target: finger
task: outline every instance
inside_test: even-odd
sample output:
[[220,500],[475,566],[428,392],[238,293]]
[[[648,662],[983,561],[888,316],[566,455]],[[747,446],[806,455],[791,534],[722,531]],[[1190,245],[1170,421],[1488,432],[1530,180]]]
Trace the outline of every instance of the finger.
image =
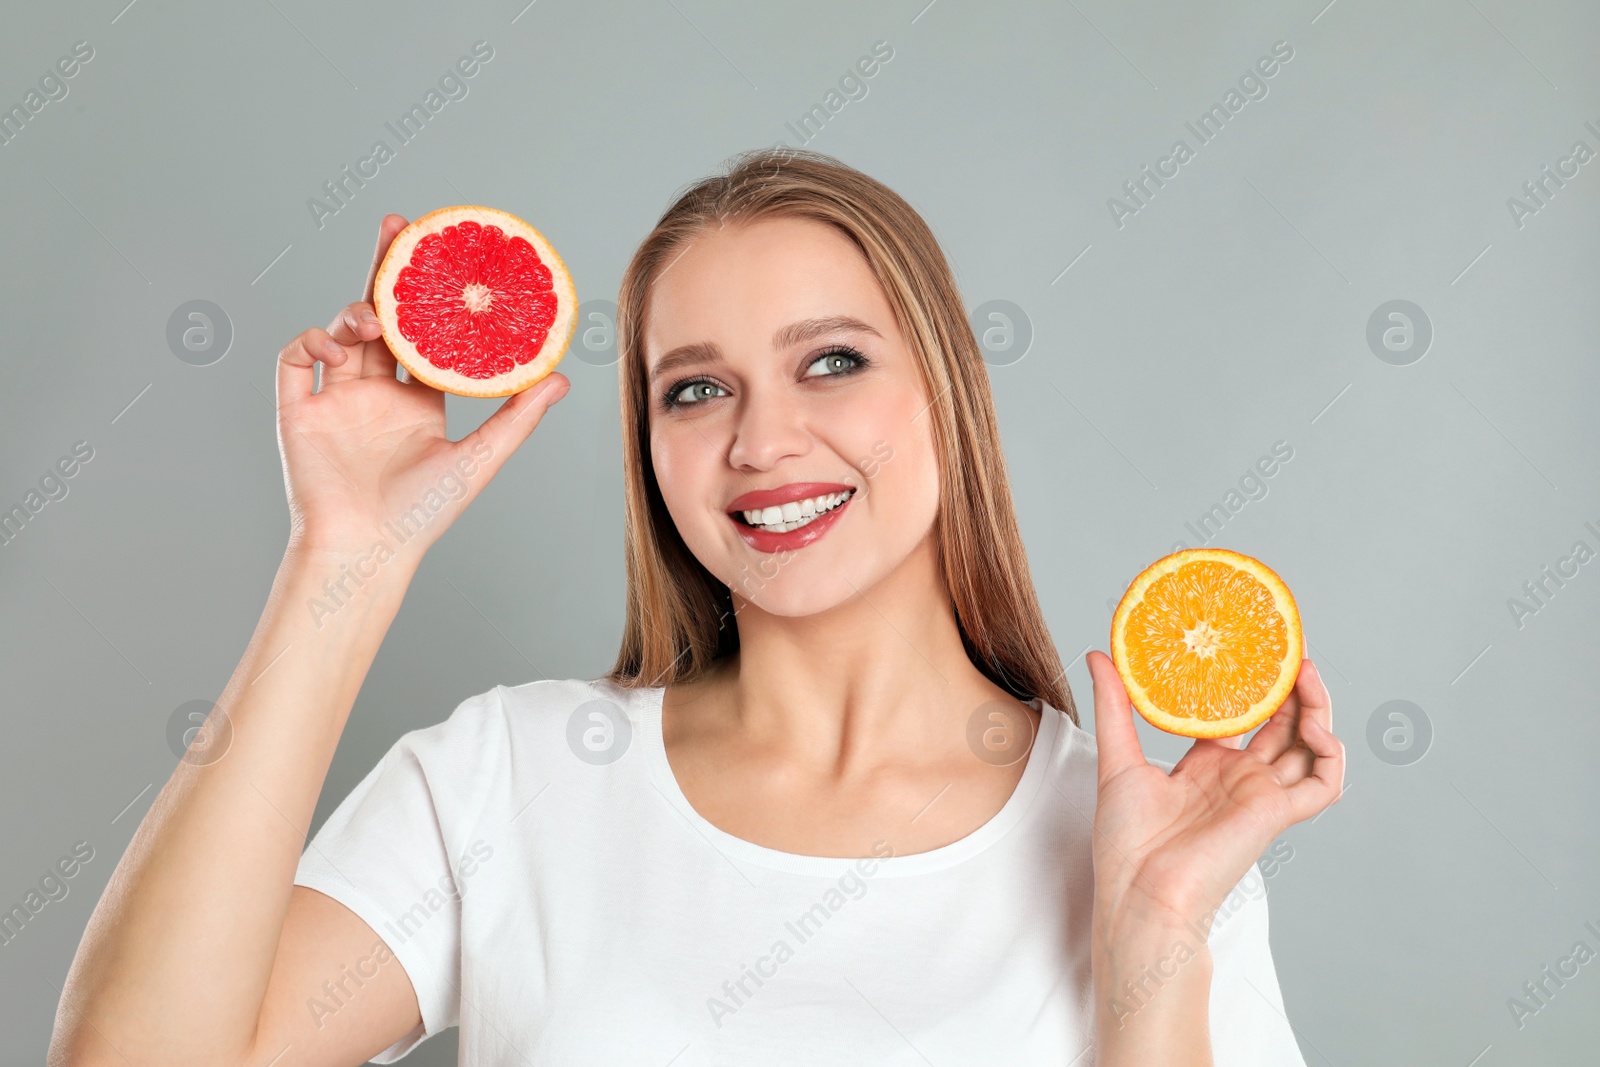
[[[1304,668],[1309,668],[1309,688],[1304,691],[1307,699],[1315,698],[1323,723],[1331,732],[1333,728],[1331,695],[1320,675],[1320,669],[1308,657],[1303,664],[1302,675],[1307,673]],[[1297,684],[1301,681],[1297,677]]]
[[396,362],[382,336],[381,324],[370,303],[356,301],[342,309],[329,326],[327,332],[338,343],[346,347],[351,357],[351,362],[343,368],[335,380],[359,377],[395,377]]
[[408,221],[401,215],[391,213],[385,215],[380,222],[380,228],[373,258],[365,283],[362,301],[370,304],[373,299],[376,274],[395,236],[408,225]]
[[301,401],[313,394],[315,381],[315,364],[321,360],[331,365],[348,359],[348,353],[328,337],[324,330],[313,328],[304,331],[280,351],[277,367],[277,394],[280,409],[291,403]]
[[458,452],[471,454],[488,468],[490,478],[529,436],[548,410],[570,390],[570,380],[560,373],[551,372],[546,378],[509,398],[475,430],[457,443]]
[[1305,741],[1308,721],[1328,733],[1332,733],[1331,712],[1331,698],[1312,661],[1305,659],[1302,664],[1292,697],[1299,705],[1299,711],[1289,745],[1272,760],[1274,766],[1279,772],[1279,779],[1285,783],[1297,781],[1311,772],[1313,758]]
[[358,305],[357,319],[363,329],[374,335],[366,340],[363,361],[363,376],[396,379],[397,362],[383,335],[380,321],[369,304]]
[[1345,753],[1343,743],[1316,718],[1308,716],[1302,720],[1301,739],[1315,757],[1310,774],[1288,786],[1285,790],[1292,822],[1298,822],[1313,816],[1338,800],[1342,794],[1345,768]]
[[[376,274],[395,237],[408,225],[408,221],[401,215],[391,213],[384,216],[380,223],[380,228],[373,261],[365,287],[362,304],[367,311],[373,311]],[[380,326],[375,337],[368,340],[363,365],[363,375],[396,378],[397,362],[383,337]],[[375,313],[372,321],[378,321]]]
[[1085,656],[1093,682],[1094,723],[1098,754],[1098,780],[1103,782],[1129,768],[1146,764],[1133,720],[1133,710],[1124,686],[1110,658],[1098,650],[1092,650]]
[[326,329],[329,335],[341,345],[352,346],[364,343],[381,334],[381,327],[370,303],[354,302],[342,309]]
[[1298,699],[1301,720],[1313,718],[1330,733],[1333,729],[1331,696],[1325,685],[1315,664],[1309,658],[1303,659],[1291,697]]
[[1300,701],[1294,689],[1252,738],[1245,749],[1270,764],[1296,743],[1296,729],[1301,709]]
[[365,376],[395,375],[395,365],[392,355],[381,339],[381,331],[366,327],[366,333],[360,332],[359,305],[371,306],[377,272],[394,238],[407,224],[403,216],[391,213],[385,215],[381,221],[374,253],[365,281],[362,299],[358,304],[347,306],[330,326],[330,332],[337,328],[340,319],[349,316],[349,326],[354,327],[362,342],[359,349],[353,351],[354,358],[339,367],[325,369],[323,377],[324,386]]
[[1265,761],[1275,763],[1286,753],[1296,746],[1299,723],[1302,717],[1313,712],[1321,716],[1322,724],[1331,731],[1331,699],[1312,661],[1302,657],[1294,685],[1283,703],[1247,747]]

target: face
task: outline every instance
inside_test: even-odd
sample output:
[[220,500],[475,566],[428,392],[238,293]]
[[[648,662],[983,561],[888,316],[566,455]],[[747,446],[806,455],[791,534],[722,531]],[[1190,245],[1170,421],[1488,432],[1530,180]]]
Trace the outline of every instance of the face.
[[884,294],[862,255],[844,235],[824,223],[783,217],[710,229],[691,240],[654,281],[645,318],[644,357],[649,386],[651,456],[664,501],[685,543],[701,563],[732,590],[736,609],[749,602],[774,615],[814,615],[869,589],[913,560],[927,566],[938,501],[938,466],[933,447],[929,401],[916,363]]

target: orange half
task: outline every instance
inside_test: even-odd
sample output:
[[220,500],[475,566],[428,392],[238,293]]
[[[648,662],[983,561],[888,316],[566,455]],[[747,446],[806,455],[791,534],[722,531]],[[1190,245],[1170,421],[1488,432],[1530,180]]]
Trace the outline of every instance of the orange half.
[[1284,581],[1261,561],[1227,549],[1186,549],[1158,559],[1133,580],[1113,615],[1110,654],[1133,705],[1148,722],[1164,731],[1193,738],[1231,737],[1249,731],[1272,715],[1292,691],[1303,656],[1302,624],[1296,603]]

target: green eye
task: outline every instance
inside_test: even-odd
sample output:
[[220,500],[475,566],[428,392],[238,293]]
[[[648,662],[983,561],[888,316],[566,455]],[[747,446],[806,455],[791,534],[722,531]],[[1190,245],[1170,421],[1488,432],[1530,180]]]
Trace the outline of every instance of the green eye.
[[819,355],[809,366],[814,368],[821,364],[831,368],[818,374],[807,373],[806,377],[821,376],[831,376],[843,373],[848,373],[866,364],[866,359],[861,353],[847,346],[836,346]]
[[[711,390],[721,390],[720,386],[706,378],[687,382],[674,387],[666,395],[666,402],[669,407],[681,407],[688,406],[709,398],[706,391]],[[694,399],[683,399],[686,395]]]
[[[862,353],[847,345],[836,345],[817,355],[810,363],[804,378],[841,376],[854,373],[870,365],[871,361]],[[665,410],[680,410],[728,394],[722,386],[708,378],[694,378],[676,383],[661,393],[661,404]]]

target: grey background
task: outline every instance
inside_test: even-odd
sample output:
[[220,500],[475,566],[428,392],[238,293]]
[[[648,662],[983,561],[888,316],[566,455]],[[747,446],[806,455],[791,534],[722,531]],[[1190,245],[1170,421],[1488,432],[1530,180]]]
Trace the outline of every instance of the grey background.
[[[1284,835],[1293,857],[1271,873],[1272,939],[1286,1005],[1309,1064],[1593,1063],[1600,1040],[1600,962],[1590,962],[1519,1029],[1506,1001],[1600,926],[1595,772],[1600,562],[1589,562],[1520,627],[1507,602],[1581,540],[1600,550],[1595,313],[1600,261],[1600,161],[1591,161],[1519,228],[1506,202],[1600,124],[1600,9],[1582,0],[1187,4],[901,2],[752,5],[710,0],[324,5],[288,0],[233,5],[113,0],[9,12],[0,42],[0,102],[9,109],[80,39],[95,55],[0,153],[6,264],[0,286],[0,505],[10,508],[80,439],[95,456],[0,554],[6,744],[0,748],[0,903],[9,909],[74,842],[89,841],[95,857],[0,955],[6,1063],[41,1062],[62,979],[95,899],[176,758],[165,737],[173,709],[220,692],[257,621],[288,531],[271,401],[277,349],[357,296],[381,215],[477,201],[527,217],[562,251],[583,299],[613,299],[625,260],[676,191],[740,149],[776,143],[880,39],[895,55],[808,143],[885,180],[924,213],[956,266],[968,308],[1003,299],[1023,309],[1034,335],[1026,355],[996,353],[991,375],[1034,575],[1087,727],[1092,705],[1081,650],[1107,647],[1108,599],[1175,542],[1280,440],[1294,455],[1212,540],[1269,562],[1296,592],[1349,756],[1346,799]],[[616,370],[567,358],[573,391],[427,560],[361,694],[318,807],[319,823],[401,732],[441,720],[468,694],[543,677],[595,677],[613,662],[622,621],[621,486]],[[495,56],[337,215],[316,226],[306,201],[357,159],[479,39]],[[181,362],[165,341],[172,310],[199,298],[225,309],[232,348],[209,367]],[[1421,361],[1395,367],[1368,348],[1368,316],[1396,298],[1421,306],[1435,334]],[[1426,758],[1401,766],[1367,742],[1368,716],[1388,700],[1412,701],[1432,725]],[[1185,130],[1281,39],[1295,54],[1209,145]],[[1196,156],[1119,229],[1106,202],[1181,136]],[[451,436],[467,433],[495,402],[450,398]],[[454,1032],[426,1043],[407,1063],[454,1063]],[[1185,743],[1144,729],[1149,755],[1176,760]]]

